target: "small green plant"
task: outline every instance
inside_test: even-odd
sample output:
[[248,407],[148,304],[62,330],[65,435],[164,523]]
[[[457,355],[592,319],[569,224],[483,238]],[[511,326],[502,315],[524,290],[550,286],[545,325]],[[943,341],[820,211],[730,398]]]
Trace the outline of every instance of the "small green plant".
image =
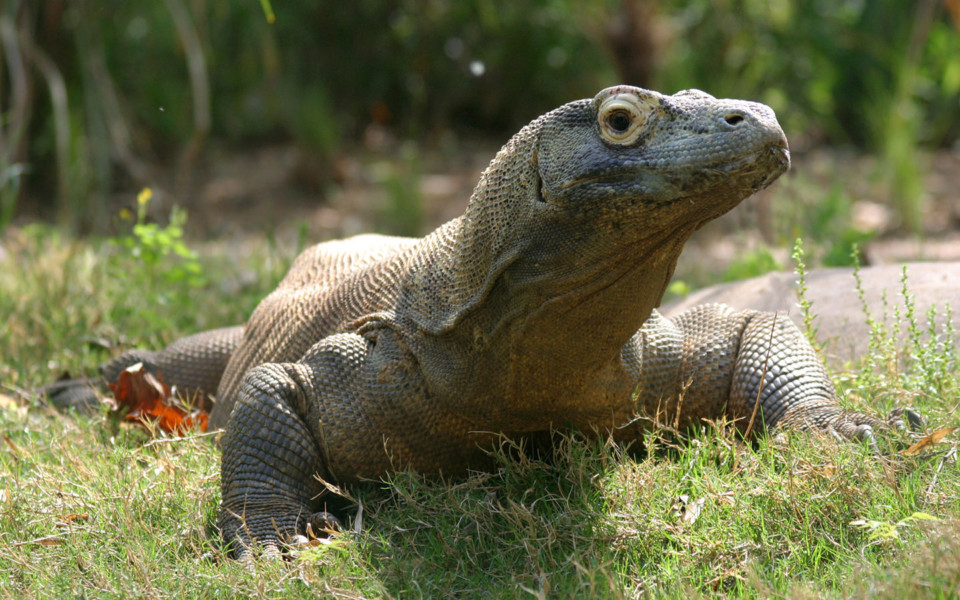
[[[866,355],[862,358],[860,371],[857,376],[861,387],[872,384],[877,384],[880,378],[876,371],[881,357],[888,354],[889,344],[885,341],[890,339],[882,320],[878,322],[872,315],[867,300],[860,271],[861,267],[859,257],[859,247],[855,247],[853,252],[854,262],[853,277],[855,281],[855,289],[861,305],[861,311],[864,316],[866,324],[870,332]],[[885,313],[888,305],[885,292],[882,298]]]
[[807,297],[808,288],[806,284],[806,278],[807,268],[804,259],[803,239],[799,237],[795,240],[791,256],[796,266],[795,271],[798,277],[797,284],[797,289],[798,303],[801,310],[804,325],[803,329],[805,334],[812,345],[817,348],[820,348],[815,339],[816,329],[814,322],[815,316],[812,309],[813,305],[812,301]]
[[165,226],[146,222],[146,208],[153,195],[151,188],[145,188],[137,196],[137,220],[133,226],[131,235],[116,240],[121,246],[130,250],[132,256],[138,259],[145,270],[142,274],[148,277],[157,278],[172,284],[185,283],[192,287],[200,287],[206,283],[196,252],[187,247],[183,240],[183,227],[186,222],[187,214],[185,210],[176,207],[172,209],[169,223]]
[[112,254],[108,264],[108,269],[115,280],[123,282],[128,289],[135,290],[140,297],[126,306],[117,306],[113,318],[120,318],[125,314],[132,314],[136,318],[149,324],[152,331],[163,332],[177,329],[163,306],[188,306],[193,304],[192,292],[206,285],[207,281],[196,253],[187,246],[183,239],[187,212],[174,206],[168,224],[164,225],[147,221],[147,207],[153,195],[148,187],[138,194],[136,219],[129,234],[111,239],[112,246],[125,250],[124,254]]
[[[849,379],[851,388],[864,399],[881,395],[902,405],[916,402],[919,398],[940,399],[955,397],[957,393],[957,374],[960,363],[956,343],[956,334],[952,321],[952,307],[948,304],[940,309],[932,306],[925,313],[926,323],[916,307],[915,295],[910,289],[907,267],[903,268],[900,279],[900,303],[893,303],[883,291],[879,304],[879,314],[874,314],[868,301],[860,273],[858,248],[854,248],[853,258],[856,264],[853,275],[865,322],[870,332],[867,348]],[[941,309],[945,318],[938,318]]]
[[915,512],[910,515],[896,522],[877,520],[872,520],[858,519],[851,522],[852,526],[860,528],[866,531],[868,539],[873,543],[879,543],[901,539],[900,532],[906,526],[911,525],[919,521],[940,521],[935,516],[922,512]]
[[903,265],[900,281],[904,307],[903,317],[906,322],[908,340],[909,340],[907,357],[911,367],[904,376],[905,385],[911,389],[937,397],[943,395],[947,392],[954,373],[957,371],[957,356],[950,318],[952,312],[949,303],[945,308],[947,319],[947,336],[942,336],[938,330],[936,321],[937,311],[932,305],[926,313],[927,321],[925,328],[921,323],[916,309],[915,296],[910,290],[907,266]]

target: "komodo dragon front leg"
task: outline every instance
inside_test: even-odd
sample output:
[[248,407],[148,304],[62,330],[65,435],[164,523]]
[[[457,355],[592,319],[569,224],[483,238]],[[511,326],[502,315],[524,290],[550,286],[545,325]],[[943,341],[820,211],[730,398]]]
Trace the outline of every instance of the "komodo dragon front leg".
[[386,472],[409,468],[428,473],[464,471],[468,465],[479,466],[488,458],[482,450],[494,434],[470,431],[470,423],[430,402],[425,381],[391,330],[381,329],[358,334],[348,333],[327,336],[296,363],[269,363],[253,369],[245,377],[223,441],[221,530],[235,557],[246,557],[254,543],[263,547],[266,555],[275,554],[282,544],[305,532],[306,525],[332,521],[320,498],[326,489],[320,480],[342,483],[379,479]]

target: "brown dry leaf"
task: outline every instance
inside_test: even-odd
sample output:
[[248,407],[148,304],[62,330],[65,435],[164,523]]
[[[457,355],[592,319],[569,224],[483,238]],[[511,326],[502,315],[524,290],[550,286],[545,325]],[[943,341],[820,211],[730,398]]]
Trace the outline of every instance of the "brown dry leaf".
[[35,543],[46,546],[59,545],[63,543],[62,537],[54,536],[47,536],[31,541]]
[[903,456],[914,456],[920,454],[923,450],[940,442],[945,437],[953,433],[957,429],[950,427],[944,427],[929,434],[902,452]]
[[202,431],[206,431],[208,423],[208,412],[200,410],[190,412],[178,402],[160,376],[155,376],[147,371],[140,362],[119,373],[116,383],[108,384],[115,398],[115,410],[120,411],[127,410],[124,419],[142,424],[154,421],[162,431],[183,435],[187,430],[197,427]]
[[22,455],[20,448],[14,443],[10,437],[3,433],[3,439],[6,444],[14,454],[16,458],[20,458]]

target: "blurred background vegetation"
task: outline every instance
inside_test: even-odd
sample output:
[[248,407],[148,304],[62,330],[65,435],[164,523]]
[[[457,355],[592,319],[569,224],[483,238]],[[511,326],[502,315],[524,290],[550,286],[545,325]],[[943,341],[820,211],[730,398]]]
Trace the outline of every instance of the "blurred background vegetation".
[[[109,232],[120,206],[130,206],[138,190],[149,186],[170,203],[188,204],[222,150],[284,145],[295,148],[295,182],[318,200],[344,179],[341,157],[381,139],[411,140],[454,155],[460,139],[504,140],[523,123],[551,108],[620,81],[669,92],[696,86],[715,95],[756,99],[774,106],[796,152],[827,146],[874,158],[874,174],[901,230],[920,232],[926,194],[923,179],[934,151],[956,151],[960,127],[960,0],[472,0],[355,0],[351,2],[272,1],[273,20],[258,0],[170,0],[134,3],[125,0],[4,0],[0,16],[0,230],[13,219],[42,219],[79,233]],[[418,180],[423,168],[421,151],[399,143],[392,147],[400,165],[380,179],[392,201],[385,213],[392,229],[411,234],[421,228]],[[821,226],[851,201],[847,189],[824,189]],[[831,234],[861,239],[847,228]]]

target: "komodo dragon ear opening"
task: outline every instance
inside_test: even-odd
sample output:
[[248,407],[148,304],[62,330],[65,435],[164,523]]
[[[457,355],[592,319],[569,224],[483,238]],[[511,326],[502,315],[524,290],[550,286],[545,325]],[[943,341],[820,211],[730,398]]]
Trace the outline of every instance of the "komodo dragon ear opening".
[[606,142],[617,145],[630,145],[637,141],[650,118],[654,107],[647,101],[632,93],[621,93],[609,97],[602,101],[597,112],[597,118],[601,136]]

